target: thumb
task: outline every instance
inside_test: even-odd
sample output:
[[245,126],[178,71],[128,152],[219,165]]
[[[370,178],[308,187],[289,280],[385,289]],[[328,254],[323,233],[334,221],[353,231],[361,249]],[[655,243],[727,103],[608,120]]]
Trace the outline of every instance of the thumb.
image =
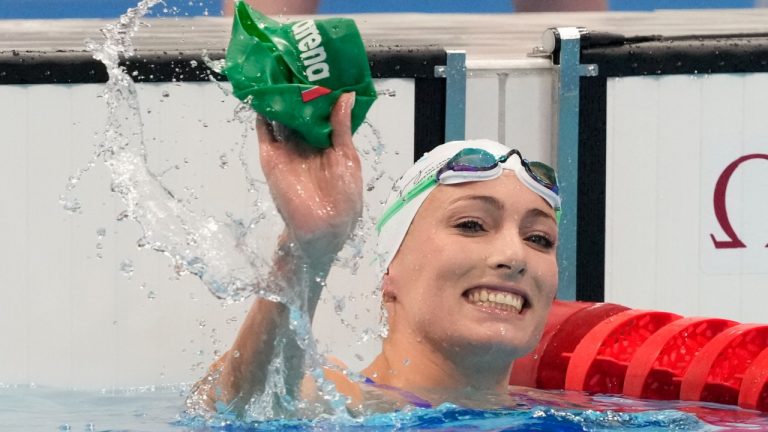
[[332,141],[337,150],[347,150],[352,147],[351,115],[355,102],[356,95],[352,92],[343,94],[339,97],[331,113],[330,120],[332,128]]

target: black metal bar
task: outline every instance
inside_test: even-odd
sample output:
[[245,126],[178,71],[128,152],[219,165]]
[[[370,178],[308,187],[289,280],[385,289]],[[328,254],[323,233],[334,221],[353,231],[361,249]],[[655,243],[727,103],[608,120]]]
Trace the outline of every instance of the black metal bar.
[[650,40],[635,42],[631,39],[622,44],[588,47],[582,48],[582,64],[598,64],[600,76],[624,76],[684,74],[711,73],[735,73],[768,72],[768,34],[751,34],[749,35],[709,35],[697,36],[657,37]]
[[577,280],[576,299],[584,301],[604,301],[605,247],[606,151],[606,116],[607,110],[606,101],[607,81],[605,77],[581,77],[579,108],[579,157],[577,242],[578,246],[577,257]]
[[446,84],[445,79],[425,78],[416,78],[415,96],[416,100],[414,126],[414,161],[419,159],[422,155],[445,141],[445,128]]

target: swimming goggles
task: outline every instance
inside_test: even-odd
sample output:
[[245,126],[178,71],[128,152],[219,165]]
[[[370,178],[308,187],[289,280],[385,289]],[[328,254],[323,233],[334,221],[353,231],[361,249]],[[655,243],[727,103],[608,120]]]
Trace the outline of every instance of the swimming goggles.
[[504,169],[513,170],[523,184],[546,200],[554,208],[558,223],[560,218],[560,204],[559,189],[554,169],[541,162],[525,160],[516,148],[497,158],[486,150],[475,148],[465,148],[452,157],[436,171],[434,175],[430,175],[418,182],[407,192],[384,212],[376,227],[378,233],[394,215],[415,198],[437,184],[455,184],[464,182],[489,180],[499,177]]

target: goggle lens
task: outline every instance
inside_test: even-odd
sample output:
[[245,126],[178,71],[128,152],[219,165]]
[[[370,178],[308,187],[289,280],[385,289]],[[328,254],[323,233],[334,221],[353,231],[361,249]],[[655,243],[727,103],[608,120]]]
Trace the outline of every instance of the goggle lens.
[[440,168],[436,174],[436,178],[439,182],[441,175],[449,171],[460,172],[470,172],[487,171],[495,168],[498,164],[497,159],[490,153],[480,149],[469,148],[462,150],[454,156],[445,164]]
[[543,186],[557,194],[559,192],[559,188],[557,182],[556,174],[553,168],[541,162],[535,161],[524,161],[523,165],[530,176]]

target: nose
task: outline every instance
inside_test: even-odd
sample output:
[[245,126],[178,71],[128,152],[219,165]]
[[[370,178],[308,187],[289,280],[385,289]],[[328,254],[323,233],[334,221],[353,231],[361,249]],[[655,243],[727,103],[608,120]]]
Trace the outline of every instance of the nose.
[[494,271],[503,272],[505,277],[510,278],[517,278],[523,276],[527,270],[526,247],[522,239],[515,233],[514,235],[500,236],[493,243],[488,258],[488,264]]

